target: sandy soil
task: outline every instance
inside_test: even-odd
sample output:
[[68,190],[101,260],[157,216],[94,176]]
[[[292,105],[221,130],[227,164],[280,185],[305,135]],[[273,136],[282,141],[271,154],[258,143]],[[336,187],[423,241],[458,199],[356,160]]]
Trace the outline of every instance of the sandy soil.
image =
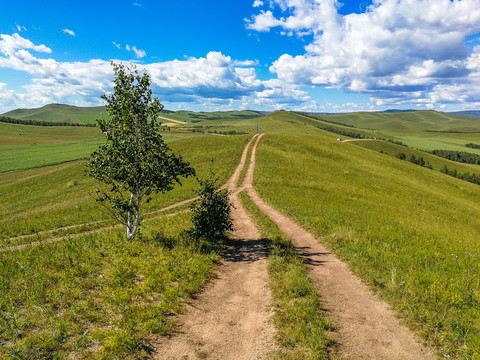
[[244,182],[248,194],[261,210],[271,218],[292,241],[307,265],[309,275],[318,291],[329,319],[333,322],[334,331],[331,335],[338,344],[339,355],[345,359],[387,359],[391,360],[424,359],[435,359],[430,350],[424,347],[406,327],[402,325],[389,308],[387,304],[371,293],[367,286],[349,271],[348,267],[323,246],[313,236],[287,217],[270,206],[262,200],[252,186],[256,148],[261,136],[259,136],[256,141],[252,150],[250,167]]
[[244,165],[247,152],[250,141],[245,148],[239,166],[227,183],[227,187],[231,192],[231,200],[235,207],[232,211],[235,229],[231,236],[231,240],[226,249],[219,269],[217,278],[209,283],[198,297],[187,308],[186,312],[175,319],[176,326],[172,337],[160,339],[154,346],[157,350],[154,359],[264,359],[273,348],[274,327],[270,320],[271,314],[271,296],[268,286],[268,278],[266,254],[260,234],[238,199],[235,184]]

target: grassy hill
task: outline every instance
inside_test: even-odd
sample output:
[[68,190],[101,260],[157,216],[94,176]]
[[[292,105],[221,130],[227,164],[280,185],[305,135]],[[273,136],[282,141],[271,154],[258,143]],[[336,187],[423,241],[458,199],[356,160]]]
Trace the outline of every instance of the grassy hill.
[[[101,359],[112,358],[123,359],[148,358],[151,337],[168,334],[172,326],[171,315],[182,311],[182,304],[210,278],[219,256],[214,253],[203,254],[180,242],[179,235],[191,226],[189,214],[183,213],[169,218],[155,211],[165,206],[193,196],[198,184],[193,177],[166,194],[153,195],[151,201],[144,206],[142,236],[135,242],[125,240],[123,229],[112,228],[113,223],[109,215],[90,195],[95,192],[96,183],[84,174],[84,161],[76,161],[68,163],[21,171],[0,174],[0,197],[2,201],[0,212],[0,248],[33,242],[70,234],[81,234],[64,241],[49,243],[23,250],[0,253],[0,358],[47,359],[52,358]],[[231,175],[239,159],[247,137],[232,137],[211,136],[191,138],[172,143],[172,147],[196,168],[198,177],[206,178],[213,169],[222,183]]]
[[97,107],[79,107],[61,104],[49,104],[40,108],[32,109],[18,109],[2,114],[5,116],[22,120],[33,120],[51,122],[79,123],[86,124],[95,124],[95,119],[100,118],[105,111],[105,107],[101,106]]
[[341,123],[363,129],[384,130],[397,130],[420,131],[424,132],[428,131],[447,132],[480,132],[480,121],[476,118],[445,113],[430,110],[430,111],[423,110],[421,111],[415,111],[388,113],[360,112],[345,114],[322,116],[320,118]]
[[[334,127],[350,128],[361,134],[366,134],[370,137],[385,138],[402,142],[410,146],[424,150],[432,150],[439,149],[461,151],[466,151],[465,144],[470,143],[480,143],[480,120],[473,117],[457,115],[434,111],[406,111],[402,112],[382,113],[359,112],[355,113],[330,115],[307,115],[321,121],[329,123]],[[468,151],[479,154],[478,149],[469,149]]]
[[478,238],[480,231],[480,194],[478,186],[408,162],[348,143],[335,141],[329,133],[318,134],[267,134],[258,145],[255,184],[261,196],[270,204],[315,234],[381,296],[406,318],[410,325],[436,346],[443,355],[452,358],[476,358],[480,356],[480,289],[479,285],[480,271],[478,264],[480,249]]
[[[30,109],[16,109],[1,115],[8,117],[21,120],[32,120],[49,122],[91,124],[95,124],[95,119],[107,116],[105,106],[91,107],[82,107],[60,104],[49,104],[40,108]],[[186,124],[186,122],[197,122],[201,120],[234,119],[247,119],[262,116],[263,113],[249,110],[241,111],[220,111],[212,112],[172,111],[166,110],[162,112],[160,121],[164,122],[172,119],[172,126],[176,126]]]
[[[0,122],[0,173],[15,170],[23,170],[41,166],[57,164],[68,161],[78,160],[89,156],[99,145],[104,143],[104,136],[97,127],[90,127],[48,126],[50,127],[5,123]],[[163,139],[169,142],[180,138],[169,134],[165,134]]]
[[194,120],[207,120],[230,119],[246,119],[258,117],[263,115],[261,112],[248,110],[242,111],[226,111],[204,112],[178,111],[174,113],[177,116]]

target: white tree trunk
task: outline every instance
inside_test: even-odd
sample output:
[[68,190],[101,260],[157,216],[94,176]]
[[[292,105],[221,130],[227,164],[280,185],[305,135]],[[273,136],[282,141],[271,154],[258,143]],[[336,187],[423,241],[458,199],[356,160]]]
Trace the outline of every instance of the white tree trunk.
[[[134,238],[138,230],[139,225],[140,221],[140,207],[141,197],[140,195],[137,199],[134,209],[129,211],[128,213],[127,226],[127,239],[131,239]],[[132,205],[134,201],[135,197],[133,193],[131,193],[130,201],[130,205]],[[133,217],[135,217],[135,219],[133,222]]]

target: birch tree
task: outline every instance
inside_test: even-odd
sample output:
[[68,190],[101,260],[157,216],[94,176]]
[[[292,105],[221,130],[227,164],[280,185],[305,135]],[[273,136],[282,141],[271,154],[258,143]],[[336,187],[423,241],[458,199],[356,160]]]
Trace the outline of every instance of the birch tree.
[[163,107],[157,98],[152,99],[151,80],[147,72],[139,73],[134,65],[116,64],[112,62],[114,74],[114,93],[100,95],[106,104],[106,109],[109,115],[108,119],[97,119],[97,125],[105,135],[106,143],[98,148],[91,156],[87,164],[90,176],[107,185],[102,190],[98,190],[97,200],[105,203],[117,220],[126,226],[126,234],[128,239],[134,238],[139,228],[141,220],[141,206],[154,193],[170,191],[176,183],[181,184],[180,177],[187,177],[195,174],[194,169],[178,155],[173,154],[162,138],[159,132],[159,124],[156,119]]

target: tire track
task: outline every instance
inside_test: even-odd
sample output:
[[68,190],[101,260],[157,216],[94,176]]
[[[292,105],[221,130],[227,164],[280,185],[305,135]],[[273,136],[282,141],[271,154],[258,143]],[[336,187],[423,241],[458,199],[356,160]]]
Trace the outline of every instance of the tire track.
[[401,324],[387,304],[379,299],[370,292],[367,286],[348,269],[347,265],[336,258],[332,253],[319,243],[317,239],[290,219],[264,202],[253,187],[256,148],[263,134],[257,138],[252,150],[250,166],[242,186],[253,201],[268,217],[274,221],[295,246],[299,254],[307,265],[309,276],[317,289],[326,311],[335,328],[332,336],[338,344],[339,355],[346,359],[385,359],[394,360],[435,359],[430,350],[423,346],[407,328]]
[[238,198],[237,182],[245,162],[249,146],[257,136],[256,134],[246,145],[238,167],[225,186],[230,192],[233,205],[232,214],[235,229],[231,236],[232,241],[227,245],[216,279],[207,284],[204,290],[192,304],[187,306],[186,313],[178,316],[175,322],[177,326],[171,339],[159,339],[154,345],[157,351],[154,359],[211,359],[220,360],[265,359],[273,348],[274,327],[270,320],[271,314],[271,295],[268,286],[268,277],[266,253],[260,233],[249,216],[243,208]]

